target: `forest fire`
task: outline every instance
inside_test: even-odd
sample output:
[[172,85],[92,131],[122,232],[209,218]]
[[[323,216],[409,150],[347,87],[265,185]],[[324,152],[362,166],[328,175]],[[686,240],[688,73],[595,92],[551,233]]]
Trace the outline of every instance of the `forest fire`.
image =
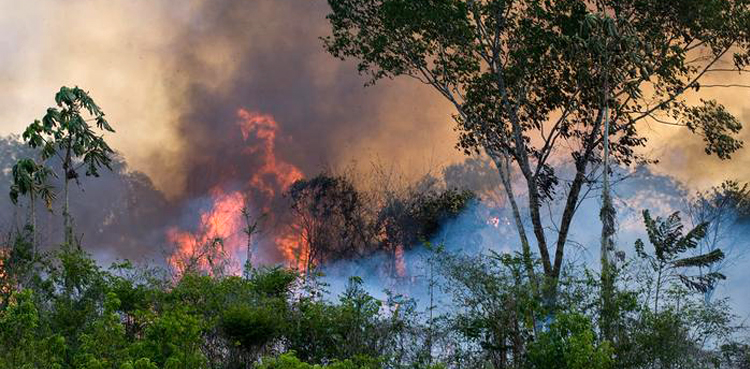
[[[174,227],[167,231],[167,240],[176,247],[169,259],[170,264],[178,274],[194,269],[210,273],[219,265],[227,267],[229,272],[238,273],[241,256],[246,254],[244,248],[250,247],[249,236],[245,231],[247,225],[242,218],[243,209],[255,214],[267,214],[271,212],[269,205],[273,199],[279,197],[295,182],[303,178],[302,172],[295,166],[277,157],[275,148],[279,130],[279,126],[272,116],[241,109],[237,111],[238,123],[244,142],[248,145],[242,151],[243,155],[260,160],[260,165],[254,168],[246,168],[253,173],[242,190],[226,191],[220,183],[210,191],[211,204],[210,209],[201,213],[199,223],[195,231],[185,231]],[[305,269],[307,253],[304,240],[292,219],[291,224],[283,225],[275,230],[270,238],[276,248],[289,266]]]
[[0,368],[263,369],[565,369],[750,368],[750,149],[750,89],[750,1],[574,0],[401,0],[0,1],[0,84],[4,93],[0,115]]
[[395,255],[395,271],[399,277],[406,277],[407,273],[407,269],[406,262],[404,256],[404,249],[402,245],[398,245],[395,250],[394,257]]
[[7,256],[7,252],[3,249],[0,249],[0,293],[5,294],[9,289],[10,288],[6,285],[5,281],[7,277],[5,270],[5,261],[4,261]]
[[244,196],[239,192],[227,193],[216,187],[212,192],[211,196],[213,203],[211,210],[201,213],[199,229],[194,233],[180,230],[172,227],[167,233],[168,242],[175,245],[175,250],[169,258],[170,265],[177,271],[182,272],[196,268],[211,271],[214,263],[223,262],[226,256],[237,255],[243,245],[241,212],[245,203]]
[[277,190],[285,191],[296,181],[303,178],[302,172],[295,166],[282,160],[277,159],[275,151],[276,139],[279,128],[277,123],[272,116],[254,113],[241,108],[237,113],[240,119],[239,123],[245,142],[250,139],[261,140],[260,144],[246,147],[245,152],[251,155],[260,155],[263,163],[260,168],[256,168],[248,184],[250,188],[261,191],[269,197],[280,195]]

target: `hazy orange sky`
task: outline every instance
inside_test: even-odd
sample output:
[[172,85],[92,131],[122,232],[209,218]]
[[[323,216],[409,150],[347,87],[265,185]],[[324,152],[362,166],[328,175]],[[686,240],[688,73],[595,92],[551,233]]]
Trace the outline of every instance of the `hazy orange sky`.
[[[78,85],[90,91],[118,131],[108,138],[133,168],[146,172],[165,193],[178,194],[185,186],[185,153],[197,147],[189,122],[199,120],[212,128],[210,120],[225,117],[242,107],[274,115],[291,138],[285,154],[311,171],[315,166],[370,162],[373,158],[396,166],[407,172],[420,172],[462,159],[462,155],[453,148],[456,136],[450,116],[452,109],[429,89],[409,80],[386,81],[374,88],[364,88],[353,64],[334,59],[323,51],[319,38],[328,32],[325,0],[266,0],[244,1],[48,0],[28,1],[0,0],[0,87],[4,93],[0,103],[0,134],[18,133],[52,104],[54,92],[62,85]],[[692,188],[703,188],[727,178],[750,180],[750,150],[742,150],[730,161],[721,162],[702,153],[702,142],[679,128],[654,124],[642,127],[651,139],[648,153],[662,161],[654,170],[676,177]],[[714,94],[746,123],[750,115],[745,105],[750,89],[716,90],[703,89],[704,98]],[[750,80],[726,73],[712,78],[741,84]],[[744,130],[742,135],[750,145],[749,129]]]

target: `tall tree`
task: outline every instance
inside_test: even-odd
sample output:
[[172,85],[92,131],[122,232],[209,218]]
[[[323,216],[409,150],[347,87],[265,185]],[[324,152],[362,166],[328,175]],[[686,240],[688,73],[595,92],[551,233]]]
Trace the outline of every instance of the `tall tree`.
[[[107,121],[104,114],[87,92],[77,87],[71,88],[63,86],[55,96],[56,107],[48,108],[47,112],[41,121],[37,120],[27,127],[23,134],[23,139],[33,148],[40,148],[42,159],[46,160],[54,157],[60,161],[64,175],[64,199],[63,208],[64,230],[64,242],[70,244],[74,242],[72,221],[69,209],[69,196],[70,180],[78,180],[80,168],[86,167],[86,176],[99,176],[98,170],[103,166],[111,169],[110,165],[114,152],[104,140],[103,136],[97,133],[88,122],[93,121],[100,132],[115,132]],[[85,111],[92,117],[88,121],[84,116]]]
[[54,176],[54,172],[47,167],[31,159],[26,158],[18,161],[13,167],[11,171],[12,175],[12,182],[9,195],[13,203],[17,204],[20,196],[28,196],[30,209],[29,218],[29,224],[31,228],[32,240],[33,257],[36,258],[37,248],[37,233],[36,210],[36,203],[38,199],[43,200],[48,210],[51,211],[52,203],[56,197],[54,189],[49,182],[50,177]]
[[[637,131],[637,123],[649,120],[681,125],[704,139],[706,152],[727,160],[743,143],[734,137],[742,125],[717,101],[704,101],[697,105],[687,104],[689,92],[700,89],[703,76],[728,70],[743,71],[749,60],[750,30],[745,26],[750,18],[750,4],[745,0],[724,1],[608,0],[329,0],[332,35],[324,39],[326,50],[336,57],[357,59],[359,72],[369,77],[368,85],[386,77],[409,76],[431,87],[456,108],[455,120],[461,135],[458,147],[468,153],[484,151],[495,163],[516,224],[528,274],[534,278],[529,237],[510,174],[517,171],[522,175],[532,233],[541,259],[546,301],[553,306],[571,224],[587,187],[596,184],[603,143],[603,123],[608,122],[609,153],[612,163],[626,165],[646,159],[634,150],[648,141]],[[563,204],[559,218],[545,221],[541,208],[558,198]],[[601,37],[592,37],[598,20],[607,18],[608,32],[607,53],[602,51]],[[721,65],[729,56],[733,56],[730,69]],[[555,165],[563,155],[572,159]],[[561,178],[558,172],[573,172]]]

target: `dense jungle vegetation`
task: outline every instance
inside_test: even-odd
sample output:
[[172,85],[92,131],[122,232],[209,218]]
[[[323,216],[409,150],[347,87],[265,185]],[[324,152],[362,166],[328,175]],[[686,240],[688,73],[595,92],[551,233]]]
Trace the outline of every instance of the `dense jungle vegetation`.
[[726,299],[710,299],[692,283],[704,277],[686,275],[684,265],[695,258],[682,257],[702,235],[699,229],[682,234],[679,219],[646,219],[652,243],[638,246],[638,252],[618,270],[614,313],[610,318],[614,339],[602,338],[601,285],[596,273],[582,265],[570,265],[561,276],[558,303],[552,311],[534,294],[519,254],[485,254],[470,256],[450,253],[433,246],[426,262],[434,271],[426,286],[430,299],[420,302],[403,295],[392,294],[386,299],[376,299],[365,289],[360,278],[352,276],[343,292],[330,296],[320,278],[279,267],[248,268],[243,276],[191,272],[175,277],[163,269],[121,261],[103,270],[79,245],[62,245],[51,252],[35,253],[28,230],[17,235],[4,250],[0,315],[0,368],[296,368],[327,367],[346,368],[746,368],[750,362],[750,347],[745,330],[733,315]]

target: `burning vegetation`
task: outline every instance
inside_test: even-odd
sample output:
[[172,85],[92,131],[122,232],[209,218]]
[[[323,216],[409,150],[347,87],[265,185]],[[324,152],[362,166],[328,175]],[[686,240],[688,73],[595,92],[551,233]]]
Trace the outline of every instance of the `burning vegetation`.
[[[246,265],[248,256],[256,255],[253,249],[258,246],[275,249],[285,265],[305,273],[332,261],[364,259],[383,252],[390,261],[379,272],[394,276],[406,277],[405,251],[434,238],[446,222],[463,214],[467,208],[475,207],[473,192],[439,188],[435,186],[368,193],[358,189],[349,177],[325,172],[307,180],[297,167],[277,157],[276,143],[284,133],[272,116],[255,113],[242,109],[237,112],[239,130],[246,146],[239,150],[255,167],[247,169],[252,173],[244,184],[217,184],[209,191],[208,203],[201,212],[197,224],[191,232],[172,227],[167,231],[167,241],[175,246],[167,261],[178,276],[187,272],[215,274],[242,274],[241,266]],[[257,266],[274,260],[248,260]],[[287,206],[288,210],[271,207],[280,202]],[[245,232],[254,220],[255,232]],[[478,219],[477,224],[468,228],[477,230],[481,228]],[[241,189],[230,191],[231,185]]]
[[[275,149],[279,126],[271,116],[253,113],[241,108],[237,113],[238,121],[237,125],[247,146],[240,150],[241,154],[250,157],[257,166],[247,169],[252,174],[245,184],[239,184],[240,190],[229,191],[223,186],[236,186],[236,183],[226,184],[216,184],[210,191],[208,209],[201,212],[200,219],[195,231],[184,231],[174,228],[168,230],[168,241],[176,246],[169,260],[171,267],[180,274],[186,271],[207,271],[212,273],[218,270],[216,265],[221,265],[221,270],[238,270],[237,265],[231,266],[232,262],[240,260],[242,256],[251,255],[252,240],[247,239],[252,236],[242,231],[248,226],[242,216],[245,211],[257,217],[271,212],[271,203],[287,191],[292,184],[303,177],[301,171],[293,165],[277,158]],[[297,266],[307,253],[305,241],[299,236],[294,234],[295,224],[275,227],[276,234],[270,236],[274,245],[285,259],[289,266]]]

